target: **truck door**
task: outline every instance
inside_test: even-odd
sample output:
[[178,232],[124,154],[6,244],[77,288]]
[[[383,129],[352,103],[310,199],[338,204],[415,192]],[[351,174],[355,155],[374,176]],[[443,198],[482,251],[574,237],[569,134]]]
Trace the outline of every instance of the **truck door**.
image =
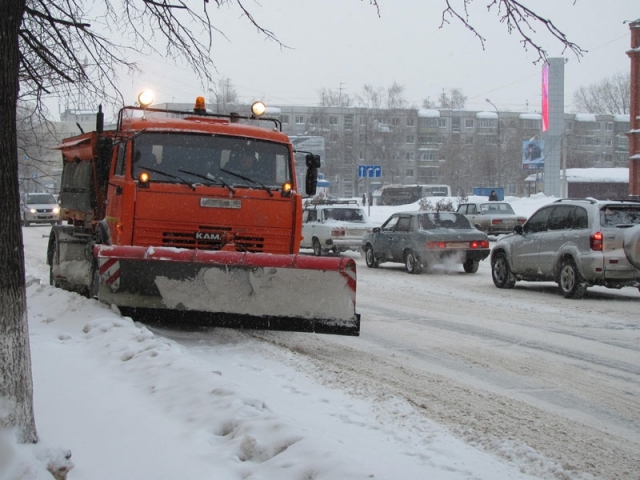
[[121,143],[114,147],[114,159],[107,187],[107,202],[105,219],[109,227],[112,242],[117,245],[123,243],[120,237],[122,233],[118,225],[122,223],[122,216],[123,196],[125,181],[126,150],[125,144]]

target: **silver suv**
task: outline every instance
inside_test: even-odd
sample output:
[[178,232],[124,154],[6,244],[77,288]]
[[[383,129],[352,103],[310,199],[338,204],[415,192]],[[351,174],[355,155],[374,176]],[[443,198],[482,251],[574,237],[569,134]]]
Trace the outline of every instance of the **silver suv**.
[[512,288],[517,281],[556,281],[565,298],[581,298],[588,287],[596,285],[619,289],[628,286],[640,288],[640,202],[628,201],[602,201],[589,199],[560,199],[537,210],[523,226],[516,226],[513,233],[498,240],[491,253],[492,279],[497,288]]

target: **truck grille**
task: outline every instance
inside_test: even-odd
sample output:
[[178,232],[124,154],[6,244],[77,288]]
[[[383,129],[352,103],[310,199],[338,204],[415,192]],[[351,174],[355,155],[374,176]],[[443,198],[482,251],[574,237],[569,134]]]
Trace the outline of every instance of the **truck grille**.
[[195,249],[208,250],[220,250],[227,243],[232,242],[236,244],[236,250],[243,252],[263,252],[265,245],[265,239],[261,236],[239,234],[234,237],[230,228],[217,228],[215,229],[202,227],[199,231],[201,234],[199,239],[193,232],[162,232],[162,244],[169,247]]

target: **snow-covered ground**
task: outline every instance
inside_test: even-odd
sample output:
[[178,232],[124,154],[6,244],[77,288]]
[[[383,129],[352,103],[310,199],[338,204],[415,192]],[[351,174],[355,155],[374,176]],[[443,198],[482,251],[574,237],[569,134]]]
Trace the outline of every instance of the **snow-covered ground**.
[[[23,228],[28,285],[28,307],[34,383],[35,415],[41,443],[35,447],[15,445],[11,431],[0,434],[0,478],[9,480],[50,478],[41,465],[49,447],[70,449],[75,466],[68,476],[69,480],[212,479],[310,479],[462,479],[593,478],[565,467],[556,467],[544,455],[515,443],[501,442],[501,454],[462,439],[445,426],[414,412],[415,406],[390,393],[377,392],[384,400],[382,414],[379,402],[335,386],[327,378],[344,374],[332,364],[318,373],[324,381],[307,374],[315,370],[301,350],[285,348],[239,331],[220,329],[204,332],[153,331],[97,302],[48,286],[48,268],[44,260],[48,227]],[[553,200],[542,195],[527,199],[508,198],[518,214],[530,215],[537,207]],[[417,209],[417,205],[398,207],[370,207],[372,222],[380,224],[394,211]],[[368,286],[385,290],[385,275],[367,278]],[[342,345],[364,341],[364,337],[339,337]],[[292,334],[303,340],[311,334]]]

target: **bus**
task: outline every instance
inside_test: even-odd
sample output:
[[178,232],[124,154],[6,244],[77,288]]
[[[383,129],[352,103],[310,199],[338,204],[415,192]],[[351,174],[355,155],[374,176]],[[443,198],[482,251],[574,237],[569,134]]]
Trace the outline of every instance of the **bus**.
[[427,197],[451,197],[451,189],[449,185],[431,184],[422,185],[418,184],[412,185],[388,185],[381,188],[378,200],[378,205],[397,205],[410,204],[416,202],[422,198]]

